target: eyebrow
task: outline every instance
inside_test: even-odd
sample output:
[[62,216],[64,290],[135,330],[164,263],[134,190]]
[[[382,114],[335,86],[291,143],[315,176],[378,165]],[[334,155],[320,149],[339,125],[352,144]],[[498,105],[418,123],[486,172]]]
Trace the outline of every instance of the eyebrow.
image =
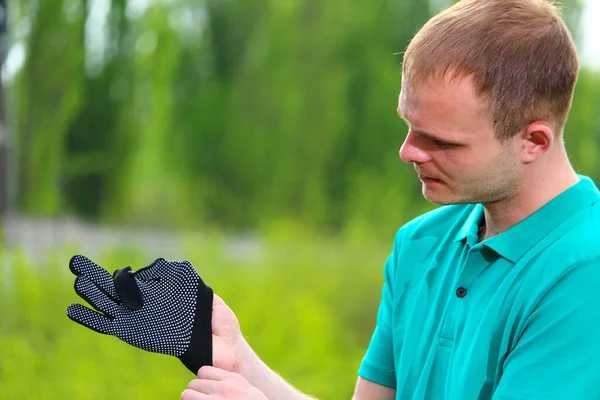
[[[426,132],[416,129],[413,128],[413,131],[419,136],[427,139],[433,141],[443,144],[449,145],[460,146],[461,144],[456,142],[448,141]],[[409,121],[401,114],[399,110],[398,109],[398,114],[403,121],[410,127],[411,125]]]
[[461,144],[460,143],[449,141],[446,140],[422,131],[416,130],[413,129],[413,132],[419,136],[438,143],[448,145],[458,146]]

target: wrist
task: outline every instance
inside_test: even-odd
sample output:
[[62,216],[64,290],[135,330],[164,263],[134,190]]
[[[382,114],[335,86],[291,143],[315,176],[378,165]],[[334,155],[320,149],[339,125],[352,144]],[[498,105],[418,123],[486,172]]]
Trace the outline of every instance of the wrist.
[[239,374],[253,386],[260,390],[268,399],[309,400],[317,399],[303,394],[269,368],[260,358],[242,337],[236,351],[236,361],[234,364],[235,373]]
[[246,379],[250,378],[251,372],[256,372],[258,365],[259,367],[260,361],[256,354],[244,338],[240,337],[239,343],[236,347],[235,361],[233,366],[234,372],[239,374],[246,378]]

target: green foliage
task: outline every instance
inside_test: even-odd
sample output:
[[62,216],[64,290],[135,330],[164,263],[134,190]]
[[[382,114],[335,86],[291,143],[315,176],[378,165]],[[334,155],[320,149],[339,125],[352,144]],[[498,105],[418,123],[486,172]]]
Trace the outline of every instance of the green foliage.
[[[284,239],[270,244],[269,249],[256,258],[237,259],[218,250],[224,245],[217,240],[200,245],[191,242],[186,253],[203,277],[237,314],[248,341],[266,363],[300,389],[324,399],[350,398],[355,384],[357,369],[373,329],[382,280],[382,266],[389,249],[364,243],[326,240],[310,242]],[[70,303],[83,301],[72,291],[73,278],[66,265],[72,253],[65,250],[56,253],[41,267],[19,254],[3,255],[0,272],[4,278],[0,283],[0,389],[3,398],[40,400],[61,399],[158,399],[177,398],[193,377],[178,360],[138,350],[113,337],[96,334],[70,321],[64,313]],[[101,264],[116,269],[126,263],[136,269],[150,262],[131,249],[126,252],[116,250],[93,259]]]
[[580,75],[570,116],[565,129],[565,140],[568,152],[577,171],[591,176],[596,182],[600,181],[600,88],[600,74],[584,70]]
[[[401,54],[412,36],[431,14],[429,2],[411,0],[356,2],[343,1],[218,0],[153,2],[145,12],[134,14],[128,0],[112,0],[103,33],[107,45],[100,63],[86,70],[83,66],[98,57],[87,54],[84,31],[89,11],[86,0],[54,0],[18,7],[22,23],[28,17],[32,27],[26,38],[28,60],[9,93],[18,100],[15,125],[18,145],[19,202],[22,212],[50,215],[66,213],[97,220],[191,228],[216,227],[227,230],[265,230],[282,220],[325,232],[356,231],[389,237],[401,222],[430,207],[413,187],[419,184],[411,167],[403,165],[396,155],[406,129],[395,113],[400,83]],[[566,136],[573,160],[582,173],[598,176],[599,149],[598,74],[583,70]],[[576,27],[581,13],[580,0],[565,1],[565,18],[571,27]],[[437,7],[451,5],[451,1],[437,3]]]
[[81,44],[84,30],[84,20],[80,18],[74,21],[69,21],[62,9],[51,2],[39,2],[35,16],[31,21],[31,31],[28,42],[28,57],[19,80],[19,89],[18,120],[15,127],[19,133],[16,140],[19,147],[28,149],[19,153],[20,179],[23,206],[30,211],[47,215],[57,214],[63,208],[63,199],[59,186],[63,177],[66,154],[65,147],[70,126],[82,105],[82,88],[84,81],[84,51]]
[[[222,254],[223,243],[213,237],[209,243],[190,238],[185,254],[238,315],[246,337],[266,363],[303,390],[325,399],[351,398],[357,368],[372,332],[387,248],[375,243],[378,237],[391,238],[398,225],[432,206],[423,200],[412,168],[401,164],[397,154],[406,129],[395,113],[400,77],[401,53],[414,33],[431,16],[429,2],[414,0],[351,2],[340,0],[203,0],[156,1],[138,16],[128,0],[112,0],[103,33],[107,45],[100,63],[93,64],[85,42],[90,0],[12,1],[14,25],[29,33],[20,37],[28,52],[25,64],[8,91],[17,147],[18,195],[20,212],[47,215],[72,214],[103,222],[136,223],[218,231],[260,230],[268,239],[268,249],[257,258]],[[22,255],[0,253],[0,397],[10,399],[175,399],[192,377],[177,360],[136,350],[112,337],[102,336],[71,323],[63,312],[76,299],[65,263],[73,252],[65,248],[41,267]],[[583,70],[564,137],[576,170],[600,182],[600,74]],[[98,263],[118,267],[124,262],[140,267],[150,262],[125,246],[98,257]],[[580,0],[567,0],[566,21],[575,28],[581,11]],[[330,232],[346,231],[345,240],[324,239]],[[305,239],[316,230],[321,239]]]
[[[260,229],[282,218],[329,231],[367,222],[388,235],[398,226],[398,221],[425,202],[417,196],[409,202],[402,190],[385,191],[383,197],[403,207],[395,207],[384,215],[368,193],[412,178],[412,169],[402,167],[396,155],[405,128],[395,114],[399,85],[400,55],[413,32],[429,17],[429,6],[408,1],[355,3],[350,7],[342,1],[221,1],[156,3],[136,18],[127,13],[127,0],[112,1],[105,36],[110,45],[100,66],[85,73],[81,60],[86,50],[81,30],[87,17],[87,2],[59,0],[34,7],[29,16],[35,22],[27,40],[28,60],[13,89],[20,97],[18,122],[20,207],[23,212],[48,214],[69,213],[102,220],[150,224],[167,224],[180,227],[217,226],[227,229]],[[35,96],[54,87],[73,88],[72,102]],[[29,78],[59,57],[60,75],[47,74],[44,80]],[[64,10],[75,7],[85,11],[70,16],[69,22],[57,28],[54,23],[64,17]],[[52,36],[41,29],[52,24]]]

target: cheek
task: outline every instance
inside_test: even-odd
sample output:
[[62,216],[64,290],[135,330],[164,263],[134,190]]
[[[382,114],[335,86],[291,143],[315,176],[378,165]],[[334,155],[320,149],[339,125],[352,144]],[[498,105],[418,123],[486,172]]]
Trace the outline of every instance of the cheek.
[[441,154],[437,161],[437,165],[441,172],[452,178],[464,176],[472,174],[475,171],[479,169],[481,162],[471,154],[463,151],[458,151],[454,150]]
[[496,154],[492,155],[482,152],[473,151],[469,149],[465,149],[465,151],[459,151],[440,157],[438,167],[443,174],[454,181],[466,183],[471,182],[476,185],[482,185],[491,179],[492,175],[504,170],[506,162],[498,159]]

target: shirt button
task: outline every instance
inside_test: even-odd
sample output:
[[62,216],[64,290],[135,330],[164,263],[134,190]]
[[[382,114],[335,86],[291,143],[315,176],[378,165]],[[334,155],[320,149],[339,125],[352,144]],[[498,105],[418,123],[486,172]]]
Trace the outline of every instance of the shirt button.
[[464,298],[466,296],[467,292],[466,288],[462,287],[459,287],[456,292],[457,297],[462,298]]

